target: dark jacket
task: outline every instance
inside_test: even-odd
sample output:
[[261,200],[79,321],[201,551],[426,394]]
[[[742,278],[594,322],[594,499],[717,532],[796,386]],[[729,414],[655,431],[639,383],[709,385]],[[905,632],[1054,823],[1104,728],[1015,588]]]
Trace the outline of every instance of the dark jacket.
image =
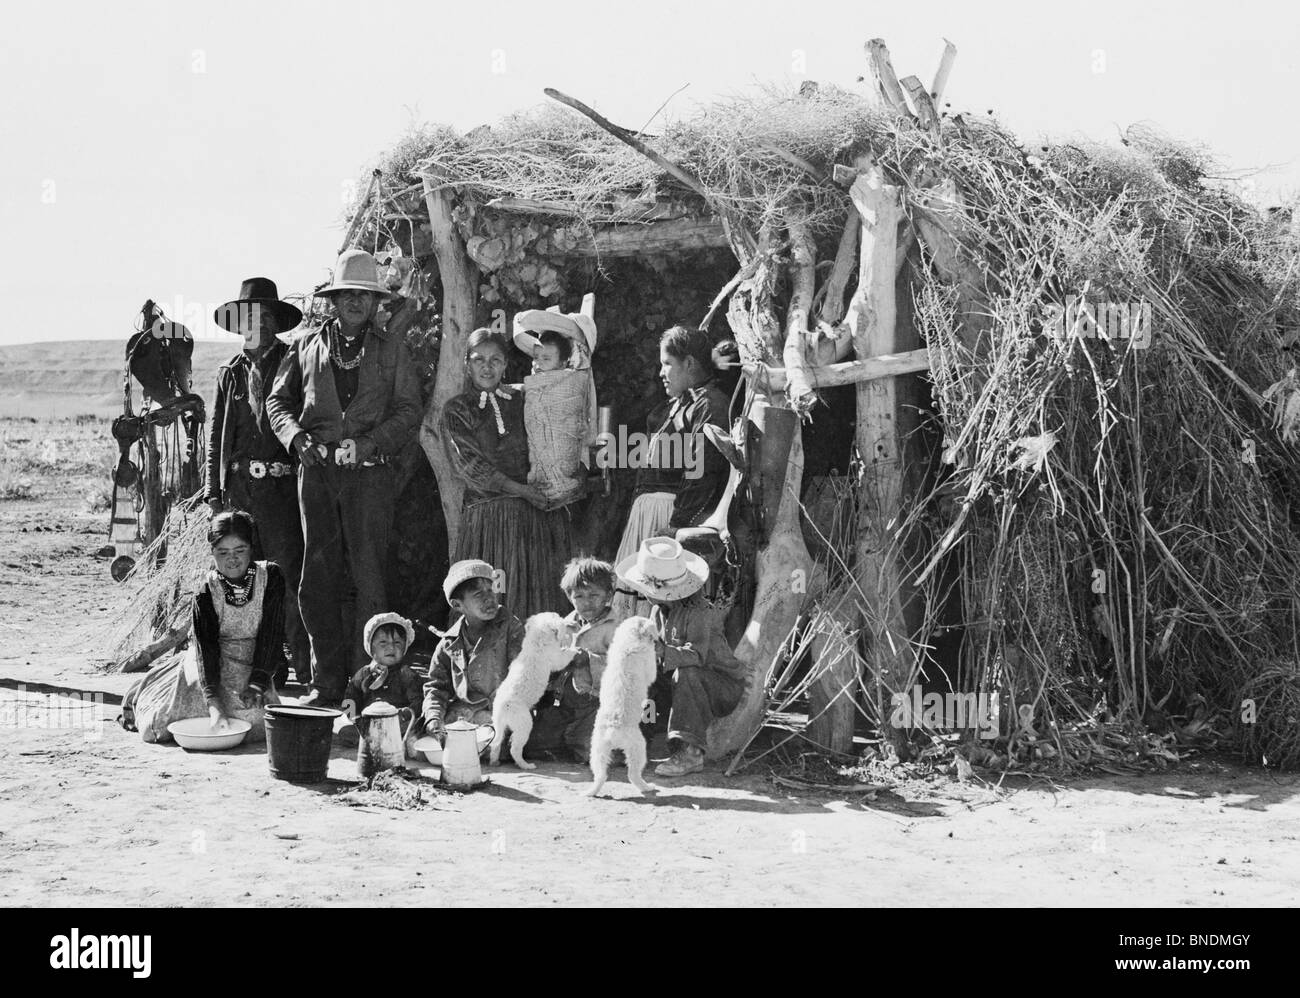
[[500,389],[512,394],[510,399],[496,398],[506,432],[501,436],[491,404],[478,407],[482,393],[477,390],[467,391],[449,400],[443,408],[442,419],[444,437],[451,462],[465,484],[464,503],[506,495],[504,481],[526,482],[529,470],[529,452],[523,419],[524,405],[522,388],[517,385],[500,385]]
[[657,435],[670,438],[673,445],[665,452],[670,456],[681,455],[684,463],[692,464],[692,477],[687,475],[687,468],[652,465],[638,472],[636,495],[667,491],[675,496],[673,513],[668,525],[669,532],[683,527],[697,526],[714,512],[726,487],[730,471],[728,460],[704,435],[702,427],[710,423],[728,432],[728,401],[712,379],[650,412],[647,422],[647,435],[652,442],[647,455],[651,461],[658,461],[664,455],[653,442]]
[[383,701],[397,708],[409,708],[415,717],[419,718],[422,708],[422,684],[420,678],[409,665],[404,662],[388,670],[384,684],[375,689],[370,689],[369,664],[361,668],[352,676],[344,695],[344,701],[352,701],[358,718],[365,708],[378,701]]
[[703,668],[723,675],[741,684],[745,683],[746,666],[738,660],[724,634],[725,609],[711,606],[697,595],[668,605],[652,605],[650,618],[664,644],[663,671],[672,672],[682,668]]
[[329,356],[329,333],[338,320],[332,321],[297,338],[290,347],[266,403],[273,431],[285,447],[291,449],[298,432],[308,431],[318,443],[331,444],[368,437],[382,455],[395,456],[405,447],[422,417],[418,377],[413,360],[403,340],[372,325],[366,332],[358,375],[358,390],[345,414],[341,409]]
[[279,367],[288,351],[288,346],[278,340],[264,354],[260,362],[263,379],[264,404],[259,418],[253,413],[248,387],[252,357],[243,352],[219,369],[216,381],[216,392],[209,432],[205,471],[204,499],[224,499],[229,466],[236,461],[255,460],[269,462],[291,463],[291,455],[276,437],[271,425],[265,402],[273,387]]

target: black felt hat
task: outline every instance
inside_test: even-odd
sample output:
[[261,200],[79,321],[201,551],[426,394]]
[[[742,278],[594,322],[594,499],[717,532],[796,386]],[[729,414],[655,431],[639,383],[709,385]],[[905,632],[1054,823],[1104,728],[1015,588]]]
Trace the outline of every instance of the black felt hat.
[[277,319],[281,333],[291,330],[302,322],[302,313],[297,307],[280,300],[275,283],[268,278],[257,277],[244,280],[238,298],[223,305],[214,311],[214,321],[229,332],[239,332],[239,317],[253,305],[268,309]]

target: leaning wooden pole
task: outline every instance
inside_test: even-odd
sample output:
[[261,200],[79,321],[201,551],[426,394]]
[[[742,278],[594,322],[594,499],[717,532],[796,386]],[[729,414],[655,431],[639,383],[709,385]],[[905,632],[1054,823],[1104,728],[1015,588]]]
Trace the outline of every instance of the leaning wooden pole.
[[[904,694],[913,677],[913,657],[904,619],[902,593],[904,582],[896,531],[900,520],[903,475],[901,441],[897,423],[898,396],[895,378],[881,378],[858,383],[856,445],[863,467],[863,487],[860,494],[854,567],[865,631],[871,643],[868,660],[882,726],[887,724],[893,694]],[[879,168],[874,167],[854,182],[850,196],[863,221],[858,291],[849,315],[855,353],[859,359],[895,352],[898,346],[895,291],[896,257],[902,206],[899,187],[886,184]],[[881,733],[901,747],[906,734],[900,730],[889,729]]]
[[441,418],[444,405],[464,388],[464,346],[476,323],[476,308],[478,293],[478,269],[467,253],[452,216],[451,190],[437,187],[427,175],[422,181],[429,215],[433,247],[442,284],[441,319],[441,339],[434,391],[429,400],[419,434],[420,443],[435,473],[446,520],[449,549],[454,553],[459,533],[464,485],[454,468],[442,433]]

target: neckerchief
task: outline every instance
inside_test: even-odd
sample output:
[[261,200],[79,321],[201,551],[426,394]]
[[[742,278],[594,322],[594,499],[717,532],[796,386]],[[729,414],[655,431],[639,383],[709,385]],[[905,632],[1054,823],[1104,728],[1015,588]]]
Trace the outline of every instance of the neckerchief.
[[261,358],[251,357],[248,375],[248,393],[250,406],[252,410],[255,423],[260,423],[264,399],[263,390],[264,386],[260,363]]
[[499,435],[504,436],[507,432],[497,399],[511,400],[514,396],[499,386],[492,391],[480,391],[479,396],[478,409],[483,410],[490,401]]

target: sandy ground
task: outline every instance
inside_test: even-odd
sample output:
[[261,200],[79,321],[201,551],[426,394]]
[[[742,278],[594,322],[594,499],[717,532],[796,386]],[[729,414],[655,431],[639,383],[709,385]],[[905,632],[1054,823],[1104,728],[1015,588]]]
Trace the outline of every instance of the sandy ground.
[[[433,807],[415,812],[348,806],[336,796],[355,782],[354,750],[336,745],[328,784],[309,788],[273,780],[260,747],[207,755],[143,742],[114,724],[119,699],[132,677],[102,672],[104,623],[118,608],[105,563],[92,555],[104,541],[107,514],[85,511],[90,480],[59,480],[51,473],[29,498],[0,502],[0,686],[4,747],[0,755],[0,895],[10,905],[442,905],[446,904],[857,905],[1273,906],[1300,902],[1300,780],[1204,759],[1149,777],[1106,777],[990,789],[940,782],[875,795],[815,795],[785,790],[759,767],[733,779],[713,770],[697,781],[662,781],[655,797],[629,800],[624,771],[615,770],[612,801],[582,797],[590,775],[572,764],[546,764],[527,774],[508,766],[493,771],[490,787],[470,794],[433,793]],[[81,717],[68,708],[70,691],[103,694],[103,725],[71,726]],[[60,707],[59,729],[40,724],[41,707]]]

